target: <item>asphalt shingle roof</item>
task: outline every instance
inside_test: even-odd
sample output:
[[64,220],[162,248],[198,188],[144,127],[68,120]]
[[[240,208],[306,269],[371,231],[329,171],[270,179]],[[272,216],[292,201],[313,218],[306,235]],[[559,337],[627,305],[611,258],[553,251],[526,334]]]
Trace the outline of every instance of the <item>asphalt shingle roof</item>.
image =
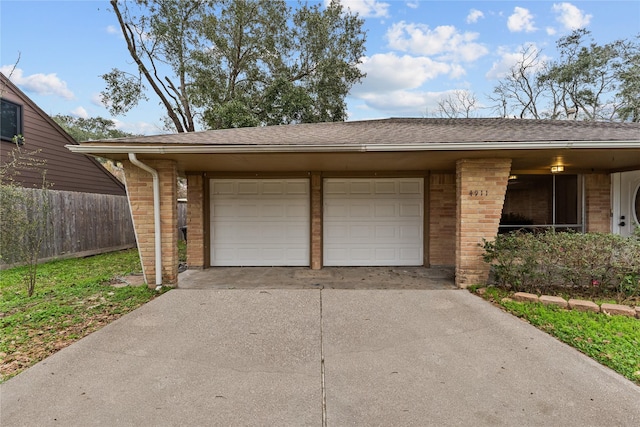
[[401,118],[376,120],[293,125],[215,130],[187,133],[113,139],[101,142],[133,144],[240,145],[293,145],[352,144],[426,144],[449,143],[571,141],[640,141],[640,123],[600,122],[591,122],[560,120],[539,120],[488,118],[467,119]]

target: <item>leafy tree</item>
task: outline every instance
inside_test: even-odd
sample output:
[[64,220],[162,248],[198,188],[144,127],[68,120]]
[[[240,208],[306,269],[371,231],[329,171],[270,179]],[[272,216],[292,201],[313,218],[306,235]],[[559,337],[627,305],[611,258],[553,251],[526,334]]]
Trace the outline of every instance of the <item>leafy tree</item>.
[[[122,131],[115,128],[115,121],[101,117],[81,118],[65,115],[57,114],[51,118],[78,142],[136,136],[135,134]],[[123,183],[124,181],[124,171],[121,163],[100,157],[95,158],[112,174]]]
[[365,35],[362,20],[344,10],[337,0],[327,5],[301,3],[292,8],[285,0],[138,0],[128,2],[112,0],[111,4],[137,69],[131,73],[116,69],[102,76],[107,84],[102,96],[113,114],[125,113],[145,97],[145,89],[150,88],[166,110],[171,126],[178,132],[194,131],[198,122],[208,128],[220,128],[344,120],[346,116],[345,98],[353,84],[359,82],[364,75],[357,67],[364,52]]
[[621,104],[617,112],[621,120],[636,122],[640,122],[640,34],[636,39],[636,43],[628,43],[623,46],[622,54],[623,62],[627,66],[622,68],[619,72],[620,85],[618,94]]
[[136,136],[133,134],[122,131],[115,128],[115,121],[100,117],[84,118],[80,118],[67,115],[58,115],[52,116],[52,119],[66,131],[72,137],[79,142],[117,138],[123,137]]
[[[51,184],[46,179],[45,162],[36,158],[37,151],[25,151],[17,144],[7,155],[6,162],[0,165],[0,261],[7,263],[26,264],[27,268],[24,278],[28,296],[32,296],[36,287],[38,265],[41,249],[50,231],[49,222],[50,209],[48,191]],[[39,188],[23,188],[17,179],[21,171],[30,170],[37,170],[41,175],[42,183]],[[14,137],[14,143],[19,138]]]
[[510,69],[510,74],[500,81],[494,90],[495,97],[490,98],[500,103],[504,112],[515,112],[519,117],[544,118],[556,119],[563,118],[587,120],[625,120],[640,121],[640,48],[637,41],[618,40],[600,46],[589,38],[590,32],[584,29],[578,29],[556,41],[559,54],[558,60],[546,62],[541,59],[539,51],[531,47],[525,48],[518,63]]

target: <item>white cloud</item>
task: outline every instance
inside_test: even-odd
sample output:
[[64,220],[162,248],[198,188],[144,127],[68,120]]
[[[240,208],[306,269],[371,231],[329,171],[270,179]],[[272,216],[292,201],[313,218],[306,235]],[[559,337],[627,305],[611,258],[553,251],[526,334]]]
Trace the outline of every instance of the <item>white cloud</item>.
[[100,93],[94,93],[91,97],[90,102],[94,105],[100,107],[107,107],[108,105],[103,102],[102,94]]
[[[364,106],[358,106],[358,110],[362,110],[362,112],[358,112],[360,116],[364,115],[367,117],[359,117],[359,119],[367,118],[394,117],[423,117],[426,115],[433,116],[438,109],[438,102],[446,98],[455,94],[457,90],[450,90],[441,92],[396,90],[396,91],[381,93],[370,93],[360,97],[364,102]],[[377,112],[377,116],[372,115],[373,111]]]
[[399,56],[394,53],[383,53],[364,58],[360,68],[367,73],[361,84],[353,87],[349,96],[364,103],[367,109],[375,109],[392,116],[407,115],[419,116],[424,114],[428,105],[437,105],[437,101],[432,101],[439,98],[430,92],[426,92],[421,88],[424,84],[441,76],[458,77],[465,74],[464,68],[458,64],[451,64],[434,60],[425,56],[416,57],[408,55]]
[[392,49],[423,55],[441,55],[440,59],[459,60],[466,62],[472,62],[488,53],[487,48],[481,44],[474,42],[478,37],[478,33],[467,32],[461,33],[453,26],[439,26],[432,30],[428,25],[408,23],[402,21],[391,26],[387,31],[386,36]]
[[109,34],[120,34],[120,30],[119,30],[113,25],[109,25],[108,27],[107,25],[106,32]]
[[67,83],[59,78],[55,73],[49,74],[45,74],[39,73],[25,76],[23,70],[19,68],[13,69],[13,65],[0,66],[0,71],[7,76],[11,75],[10,80],[22,89],[28,92],[32,92],[39,95],[52,95],[59,96],[68,100],[74,99],[74,93],[67,88]]
[[468,23],[476,23],[480,18],[484,18],[484,13],[481,11],[472,8],[467,16],[466,21]]
[[[369,17],[378,18],[385,18],[390,16],[388,10],[391,4],[374,0],[339,0],[342,5],[353,13],[357,13],[361,17],[365,18]],[[325,0],[325,5],[330,4],[331,0]]]
[[417,1],[409,1],[405,4],[410,8],[413,9],[417,9],[419,6],[419,1],[415,0]]
[[71,113],[73,116],[85,119],[89,118],[89,115],[85,108],[84,108],[81,106],[78,107],[71,111]]
[[117,119],[112,119],[116,129],[137,135],[154,135],[167,133],[167,131],[163,129],[157,124],[150,123],[146,122],[124,122]]
[[565,3],[553,4],[552,10],[558,14],[556,20],[562,24],[566,30],[573,30],[586,27],[591,22],[592,15],[586,13],[570,3],[563,2]]
[[546,33],[551,36],[555,35],[557,32],[555,28],[551,27],[547,27],[546,29]]
[[531,14],[529,10],[521,7],[515,7],[514,12],[508,19],[507,23],[508,29],[512,32],[532,32],[536,30],[533,19],[533,15]]
[[522,61],[523,57],[523,51],[529,48],[529,53],[539,55],[539,61],[538,68],[532,67],[530,71],[534,71],[542,67],[544,61],[548,61],[550,58],[540,53],[540,49],[534,44],[530,44],[526,46],[520,46],[517,50],[513,51],[506,50],[505,48],[499,48],[498,52],[500,59],[492,64],[492,68],[487,73],[485,77],[488,79],[501,79],[505,77],[509,74],[512,67]]
[[438,62],[426,57],[414,57],[409,55],[399,56],[393,53],[385,53],[363,58],[360,69],[367,74],[362,84],[354,87],[354,92],[362,93],[366,92],[391,91],[418,88],[427,81],[434,79],[439,76],[448,74],[452,72],[461,73],[458,69],[444,62]]

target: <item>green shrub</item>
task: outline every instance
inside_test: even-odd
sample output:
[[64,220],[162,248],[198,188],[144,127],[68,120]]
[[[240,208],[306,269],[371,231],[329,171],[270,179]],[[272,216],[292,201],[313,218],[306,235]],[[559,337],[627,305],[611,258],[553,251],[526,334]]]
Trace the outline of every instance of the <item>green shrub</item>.
[[492,265],[492,277],[496,284],[518,291],[543,293],[560,288],[562,292],[571,296],[576,293],[598,296],[615,294],[618,300],[640,297],[640,234],[636,233],[632,236],[626,237],[605,233],[591,233],[557,232],[552,230],[537,233],[517,232],[499,235],[494,242],[484,241],[484,260]]

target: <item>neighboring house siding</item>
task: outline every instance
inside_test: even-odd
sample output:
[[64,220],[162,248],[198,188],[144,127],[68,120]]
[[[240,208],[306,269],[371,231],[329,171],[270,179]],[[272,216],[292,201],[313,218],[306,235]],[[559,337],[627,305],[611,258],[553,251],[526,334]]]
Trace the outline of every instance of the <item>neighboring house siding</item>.
[[[25,95],[18,89],[6,80],[5,76],[0,76],[2,85],[6,85],[2,94],[2,98],[22,106],[23,112],[23,135],[25,139],[25,143],[22,149],[25,153],[39,150],[33,157],[46,161],[46,180],[52,184],[52,190],[106,194],[125,195],[125,190],[123,185],[94,159],[86,156],[71,153],[65,146],[76,142]],[[40,171],[28,170],[21,170],[16,180],[26,187],[42,187]],[[6,162],[10,152],[15,146],[11,141],[1,140],[0,159],[2,163]]]

